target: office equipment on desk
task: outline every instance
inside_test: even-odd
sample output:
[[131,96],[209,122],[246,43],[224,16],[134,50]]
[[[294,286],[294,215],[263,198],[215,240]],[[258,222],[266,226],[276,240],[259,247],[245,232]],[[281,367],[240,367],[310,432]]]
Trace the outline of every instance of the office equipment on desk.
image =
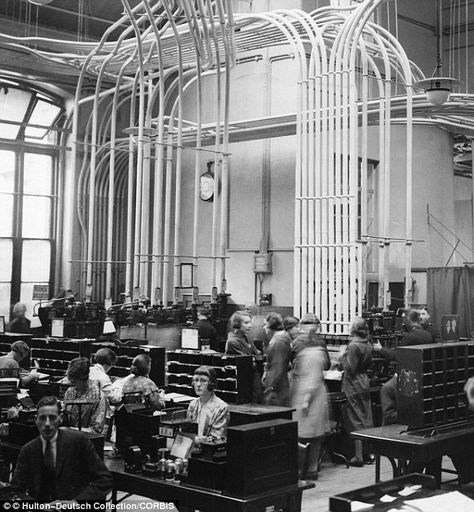
[[64,337],[64,319],[52,319],[51,324],[51,337],[56,338],[60,338]]
[[[17,404],[17,396],[19,392],[19,378],[16,378],[9,376],[5,377],[0,377],[0,408],[8,408]],[[9,371],[12,371],[5,369],[5,373]],[[18,377],[18,370],[15,370]],[[0,376],[2,373],[0,371]]]
[[227,428],[227,489],[242,496],[277,486],[297,483],[298,479],[297,448],[297,422],[281,419],[266,421],[232,427]]
[[[18,502],[29,501],[36,501],[26,493],[17,489],[13,489],[9,483],[1,482],[0,480],[0,502]],[[16,503],[13,507],[15,509],[21,508],[16,506]],[[7,508],[4,504],[5,510]]]
[[188,459],[191,451],[193,447],[195,435],[186,433],[178,433],[175,438],[171,450],[171,456],[178,458],[184,459]]
[[189,484],[185,482],[166,481],[161,479],[140,474],[125,473],[123,469],[123,461],[107,460],[106,463],[113,475],[112,502],[113,506],[118,502],[118,491],[135,494],[159,501],[177,501],[186,510],[220,511],[231,512],[247,512],[251,510],[257,512],[284,510],[288,512],[301,512],[301,504],[302,492],[315,486],[313,482],[300,481],[293,484],[276,486],[262,491],[258,491],[249,496],[243,496],[233,493]]
[[190,328],[183,328],[181,332],[181,343],[180,345],[181,349],[190,350],[200,350],[200,342],[198,333],[198,329]]
[[149,456],[153,462],[156,460],[158,449],[166,446],[166,438],[170,437],[174,438],[179,426],[182,426],[183,422],[170,425],[165,424],[165,430],[160,432],[163,420],[171,420],[174,412],[176,417],[184,418],[184,423],[189,423],[185,419],[186,413],[186,409],[178,407],[172,408],[166,408],[155,412],[151,409],[144,406],[139,402],[134,409],[134,404],[129,405],[133,408],[128,411],[125,407],[118,409],[115,414],[116,430],[116,445],[121,454],[129,447],[135,445],[139,446],[143,453]]

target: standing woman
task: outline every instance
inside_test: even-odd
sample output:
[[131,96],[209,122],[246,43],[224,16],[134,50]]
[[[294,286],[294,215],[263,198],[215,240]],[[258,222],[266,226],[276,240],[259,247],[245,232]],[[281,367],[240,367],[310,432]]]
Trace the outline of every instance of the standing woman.
[[264,393],[263,400],[266,405],[289,406],[290,398],[288,373],[291,356],[291,337],[284,329],[283,319],[279,313],[269,313],[265,320],[264,327],[266,335],[271,338],[266,352],[267,362],[267,370],[264,382]]
[[295,410],[292,418],[298,422],[298,441],[308,446],[305,460],[300,461],[299,471],[304,479],[316,480],[318,476],[319,459],[323,437],[330,431],[326,386],[324,380],[324,371],[328,369],[330,364],[325,344],[319,335],[320,322],[318,317],[313,314],[304,314],[301,320],[296,345],[297,349],[294,353],[291,392],[291,403]]
[[231,316],[230,321],[231,330],[228,335],[225,352],[228,355],[251,355],[253,359],[252,394],[252,403],[262,403],[262,385],[261,381],[262,365],[263,358],[260,352],[252,341],[247,338],[251,327],[251,316],[245,311],[237,311]]
[[[351,338],[346,350],[341,357],[344,374],[343,375],[342,390],[345,394],[347,401],[343,408],[344,427],[347,433],[354,431],[372,427],[373,423],[370,393],[370,386],[369,377],[366,373],[372,358],[372,346],[368,341],[369,332],[366,320],[362,318],[357,318],[352,322],[350,330]],[[355,454],[350,463],[354,466],[363,466],[363,448],[361,440],[355,440]]]

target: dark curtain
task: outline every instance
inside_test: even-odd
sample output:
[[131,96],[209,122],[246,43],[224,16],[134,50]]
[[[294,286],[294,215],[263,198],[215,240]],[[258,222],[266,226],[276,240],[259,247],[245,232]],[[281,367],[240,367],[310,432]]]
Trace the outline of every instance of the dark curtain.
[[464,267],[431,268],[427,270],[427,302],[433,322],[441,330],[441,316],[446,315],[455,314],[459,315],[459,336],[469,338],[474,337],[474,268]]

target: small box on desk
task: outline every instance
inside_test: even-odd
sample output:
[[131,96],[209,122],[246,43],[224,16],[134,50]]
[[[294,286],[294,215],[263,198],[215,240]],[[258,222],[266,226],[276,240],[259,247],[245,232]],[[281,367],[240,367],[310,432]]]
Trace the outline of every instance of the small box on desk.
[[227,462],[218,462],[198,457],[191,457],[188,461],[188,474],[187,483],[194,485],[211,489],[223,490],[226,482],[226,474]]
[[245,496],[266,489],[286,485],[298,483],[297,450],[297,422],[283,419],[274,420],[266,421],[232,427],[227,429],[227,482],[226,489],[240,496]]

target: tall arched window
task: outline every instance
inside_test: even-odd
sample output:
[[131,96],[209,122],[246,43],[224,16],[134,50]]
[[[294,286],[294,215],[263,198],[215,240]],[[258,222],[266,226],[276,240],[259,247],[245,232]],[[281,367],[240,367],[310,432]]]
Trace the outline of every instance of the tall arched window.
[[26,302],[28,308],[27,315],[31,316],[33,304],[33,284],[46,284],[53,288],[55,256],[55,227],[58,191],[58,127],[64,111],[62,100],[39,90],[29,88],[0,77],[0,314],[9,319],[11,305],[18,301]]

